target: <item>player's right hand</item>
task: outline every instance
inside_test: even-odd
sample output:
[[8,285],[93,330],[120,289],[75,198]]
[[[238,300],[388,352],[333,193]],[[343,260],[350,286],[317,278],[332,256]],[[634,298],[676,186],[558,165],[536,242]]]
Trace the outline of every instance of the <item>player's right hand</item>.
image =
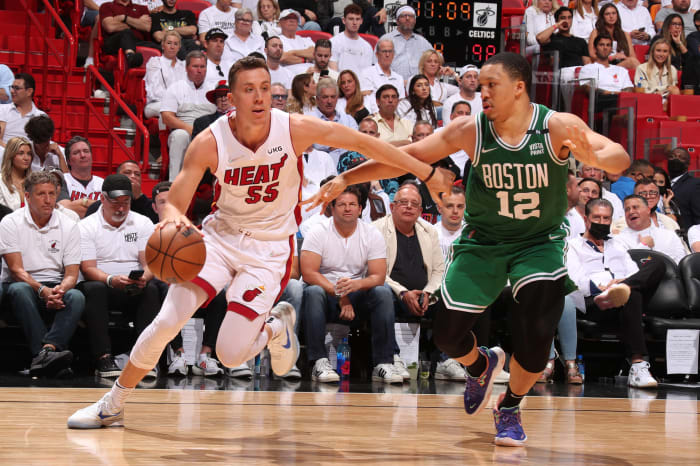
[[193,225],[189,218],[184,215],[179,215],[170,216],[166,215],[161,221],[155,225],[155,231],[159,230],[169,223],[174,223],[177,229],[185,229],[190,228],[197,232],[200,236],[204,236],[200,229]]
[[442,208],[444,207],[442,201],[442,196],[450,194],[455,179],[455,175],[452,171],[442,168],[437,168],[435,172],[426,185],[433,200]]
[[301,205],[310,204],[310,206],[305,210],[310,211],[321,204],[321,213],[325,212],[326,208],[330,203],[332,201],[344,191],[347,185],[342,175],[340,175],[334,178],[323,185],[317,193],[300,203]]

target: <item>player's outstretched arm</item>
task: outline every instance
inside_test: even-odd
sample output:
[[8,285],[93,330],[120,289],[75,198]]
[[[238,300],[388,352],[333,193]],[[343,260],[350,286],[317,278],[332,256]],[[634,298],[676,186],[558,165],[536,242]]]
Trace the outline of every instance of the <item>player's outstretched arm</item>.
[[559,155],[560,159],[566,159],[570,150],[576,159],[584,164],[596,167],[612,173],[620,174],[629,167],[631,160],[630,156],[621,145],[593,131],[578,116],[568,113],[556,113],[551,117],[549,126],[554,149],[560,148]]
[[191,223],[185,214],[199,183],[208,167],[214,174],[218,165],[216,143],[213,135],[210,130],[204,130],[188,146],[183,162],[183,167],[172,184],[164,210],[161,222],[155,228],[159,228],[168,222],[175,222],[176,226],[182,225],[186,227],[192,227]]

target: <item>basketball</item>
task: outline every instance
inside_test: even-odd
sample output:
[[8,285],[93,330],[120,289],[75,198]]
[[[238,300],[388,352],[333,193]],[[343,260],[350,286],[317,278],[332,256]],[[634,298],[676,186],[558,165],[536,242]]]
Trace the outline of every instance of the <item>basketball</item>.
[[201,270],[204,264],[206,256],[206,247],[200,234],[193,228],[176,228],[175,223],[169,223],[155,231],[149,239],[146,248],[145,255],[148,267],[158,279],[171,284],[186,282],[194,279]]

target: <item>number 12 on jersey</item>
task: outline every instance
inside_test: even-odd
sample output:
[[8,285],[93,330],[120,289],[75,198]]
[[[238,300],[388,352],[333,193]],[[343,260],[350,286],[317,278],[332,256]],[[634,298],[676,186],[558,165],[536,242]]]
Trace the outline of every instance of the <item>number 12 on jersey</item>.
[[[532,217],[540,218],[540,213],[539,207],[540,199],[539,192],[518,192],[513,194],[511,203],[510,196],[510,191],[498,191],[496,195],[500,203],[500,207],[498,214],[502,216],[519,220],[523,220]],[[513,209],[511,210],[511,205]]]

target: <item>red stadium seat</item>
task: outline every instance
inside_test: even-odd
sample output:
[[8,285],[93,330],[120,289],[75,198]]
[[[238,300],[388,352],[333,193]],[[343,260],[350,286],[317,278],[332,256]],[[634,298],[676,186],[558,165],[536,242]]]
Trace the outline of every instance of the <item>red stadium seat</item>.
[[370,34],[358,34],[369,43],[373,50],[375,49],[379,39],[378,37]]
[[200,12],[207,8],[212,6],[211,2],[204,0],[178,0],[175,7],[179,10],[188,10],[193,12],[198,19]]
[[[618,107],[624,108],[631,106],[634,110],[635,119],[634,123],[635,143],[633,158],[643,158],[645,142],[648,139],[654,139],[659,137],[659,122],[669,120],[663,109],[662,99],[661,95],[657,94],[629,93],[624,92],[619,94]],[[623,130],[619,125],[616,129],[624,140],[618,140],[621,144],[626,145],[626,125]],[[619,115],[627,115],[627,112],[620,112]],[[622,119],[619,123],[623,123]]]
[[321,31],[301,30],[296,32],[297,37],[298,36],[311,38],[315,42],[320,39],[331,39],[332,35],[328,33]]
[[696,122],[700,121],[700,96],[690,95],[669,95],[669,116],[674,117],[683,116],[688,117],[688,121]]
[[651,48],[647,45],[634,45],[634,49],[636,56],[636,57],[641,63],[645,63],[647,59],[646,57],[649,52],[649,48]]
[[680,146],[684,148],[689,152],[690,156],[690,161],[689,170],[700,170],[700,144],[681,144]]

